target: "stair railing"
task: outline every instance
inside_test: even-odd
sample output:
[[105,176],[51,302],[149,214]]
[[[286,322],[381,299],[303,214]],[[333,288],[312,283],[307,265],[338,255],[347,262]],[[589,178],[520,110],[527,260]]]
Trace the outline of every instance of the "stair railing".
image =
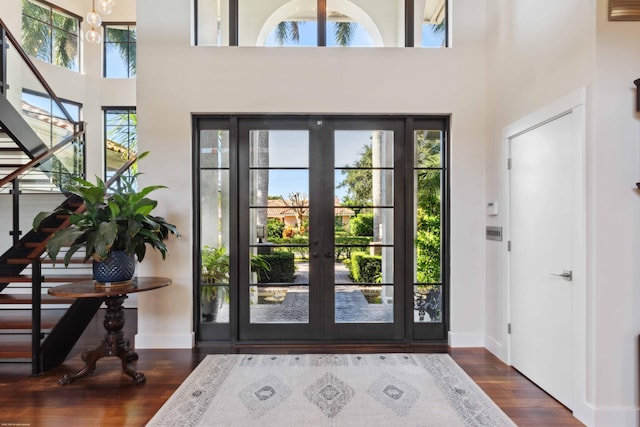
[[6,56],[4,52],[8,48],[8,44],[3,40],[8,39],[16,50],[17,53],[25,64],[31,71],[50,97],[54,101],[56,105],[62,112],[67,120],[72,123],[77,123],[65,107],[33,62],[27,53],[25,52],[20,43],[10,31],[2,19],[0,17],[0,29],[2,33],[2,47],[3,53],[2,55],[4,59],[3,64],[4,70],[0,70],[3,74],[0,83],[0,88],[3,88],[2,93],[5,93],[6,87]]

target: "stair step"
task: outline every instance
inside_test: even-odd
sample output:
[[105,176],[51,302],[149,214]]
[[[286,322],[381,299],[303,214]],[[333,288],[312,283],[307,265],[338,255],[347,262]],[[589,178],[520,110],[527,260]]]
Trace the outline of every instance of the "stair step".
[[33,261],[32,259],[24,258],[12,258],[6,260],[6,264],[13,265],[27,265],[32,263]]
[[27,335],[9,335],[5,336],[0,336],[0,359],[27,359],[27,361],[31,361],[31,337]]
[[[0,294],[0,305],[7,304],[32,304],[32,299],[31,294]],[[41,298],[41,302],[43,305],[50,304],[70,304],[76,300],[72,298],[66,298],[56,297],[46,294],[42,294]]]
[[[24,310],[17,309],[13,310],[0,310],[0,335],[9,334],[15,335],[30,334],[32,325],[31,310]],[[41,328],[43,333],[48,333],[57,323],[64,314],[65,310],[61,309],[46,309],[41,311]]]
[[[21,265],[25,264],[27,265],[32,263],[33,261],[32,259],[24,258],[11,258],[6,260],[6,264],[13,265]],[[56,264],[63,265],[65,261],[58,259],[55,263],[48,257],[41,259],[41,264]],[[72,258],[69,262],[69,264],[85,264],[88,266],[90,266],[92,262],[90,261],[85,262],[83,258],[74,259]]]
[[[79,275],[42,275],[43,282],[50,283],[74,282],[90,280],[94,277],[91,275]],[[28,275],[0,275],[0,283],[32,283],[32,276]]]

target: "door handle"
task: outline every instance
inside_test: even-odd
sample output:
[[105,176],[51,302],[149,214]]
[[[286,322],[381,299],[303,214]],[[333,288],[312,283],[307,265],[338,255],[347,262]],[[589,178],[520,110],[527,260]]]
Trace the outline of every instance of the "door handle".
[[571,270],[564,270],[563,273],[550,273],[551,275],[561,277],[566,280],[568,281],[572,281],[573,279],[573,275]]

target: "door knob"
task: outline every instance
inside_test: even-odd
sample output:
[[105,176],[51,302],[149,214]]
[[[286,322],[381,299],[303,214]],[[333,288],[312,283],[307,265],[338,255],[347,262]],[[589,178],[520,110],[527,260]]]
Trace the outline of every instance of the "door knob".
[[552,275],[556,276],[561,277],[568,281],[572,281],[573,280],[572,271],[570,270],[564,270],[563,273],[549,273]]

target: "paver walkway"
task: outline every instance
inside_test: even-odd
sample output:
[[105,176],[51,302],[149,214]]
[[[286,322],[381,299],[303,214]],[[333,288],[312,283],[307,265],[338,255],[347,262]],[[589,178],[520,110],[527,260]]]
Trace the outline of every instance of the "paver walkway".
[[[368,302],[363,294],[358,288],[354,287],[347,268],[343,264],[335,263],[335,281],[336,285],[335,302],[336,323],[343,323],[355,322],[360,323],[389,323],[393,321],[393,304],[373,304]],[[297,263],[296,275],[293,283],[306,286],[289,286],[284,299],[281,304],[251,304],[251,323],[307,323],[309,303],[307,283],[308,284],[309,267],[308,263]],[[228,306],[224,305],[218,314],[217,322],[228,322],[229,317]]]

